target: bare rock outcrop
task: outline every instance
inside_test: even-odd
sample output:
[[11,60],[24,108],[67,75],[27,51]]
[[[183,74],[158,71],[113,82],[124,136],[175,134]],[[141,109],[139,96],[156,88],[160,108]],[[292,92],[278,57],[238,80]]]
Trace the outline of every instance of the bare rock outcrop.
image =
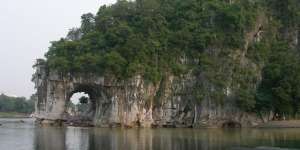
[[49,70],[42,61],[38,61],[36,67],[36,72],[32,80],[36,83],[37,95],[35,116],[37,120],[44,124],[60,124],[68,121],[66,106],[73,93],[78,92],[84,92],[89,94],[93,106],[91,119],[94,126],[101,127],[116,127],[120,126],[129,127],[223,127],[231,123],[236,123],[234,126],[244,127],[255,126],[263,121],[255,114],[248,113],[241,111],[229,101],[221,105],[206,99],[199,101],[192,92],[196,82],[197,78],[191,74],[188,74],[177,77],[170,75],[165,77],[156,85],[144,81],[139,75],[125,81],[118,81],[113,78],[109,77],[98,76],[94,74],[62,74]]

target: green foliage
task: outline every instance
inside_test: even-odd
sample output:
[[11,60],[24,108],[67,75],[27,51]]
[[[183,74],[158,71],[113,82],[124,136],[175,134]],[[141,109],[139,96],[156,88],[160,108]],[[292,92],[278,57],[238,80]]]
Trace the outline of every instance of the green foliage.
[[79,103],[84,104],[88,103],[89,98],[84,96],[83,96],[79,98]]
[[91,32],[95,27],[95,19],[93,14],[89,13],[82,15],[81,18],[82,22],[81,20],[81,31],[85,34]]
[[224,1],[210,0],[212,1],[196,0],[181,1],[161,0],[140,0],[135,2],[131,2],[120,0],[116,4],[109,6],[102,6],[96,16],[89,13],[82,16],[82,24],[80,28],[75,28],[70,31],[66,39],[62,39],[53,43],[46,55],[48,66],[61,72],[89,72],[103,74],[113,74],[119,78],[127,78],[137,74],[141,74],[152,82],[158,82],[164,73],[171,73],[179,75],[187,71],[188,66],[186,63],[192,62],[181,62],[182,57],[197,57],[201,53],[212,45],[223,45],[224,48],[237,48],[242,47],[244,34],[253,24],[256,13],[256,9],[254,4],[245,2],[241,2],[230,4]]
[[[140,75],[149,82],[159,83],[165,75],[171,74],[179,76],[192,70],[199,79],[192,91],[197,100],[208,99],[223,103],[226,97],[232,97],[235,101],[237,106],[246,111],[251,111],[255,109],[261,111],[268,111],[272,110],[278,113],[298,113],[300,106],[299,100],[300,94],[299,53],[287,43],[283,43],[287,31],[299,27],[300,19],[299,0],[165,0],[138,0],[134,1],[118,0],[115,4],[101,7],[96,15],[88,13],[81,16],[82,22],[80,28],[74,28],[69,31],[67,38],[53,42],[46,55],[48,68],[64,73],[94,73],[122,79],[130,78],[136,75]],[[258,27],[262,29],[263,39],[256,43],[250,33],[255,34]],[[262,82],[259,78],[262,67]],[[231,93],[227,93],[228,89],[232,89]]]
[[268,5],[270,6],[271,11],[275,17],[279,19],[283,26],[295,27],[300,25],[300,1],[298,0],[266,0]]
[[253,111],[253,110],[255,107],[256,102],[255,99],[255,91],[247,89],[240,88],[237,92],[238,93],[236,97],[237,98],[236,100],[237,106],[243,110],[248,111]]
[[299,111],[300,99],[299,95],[300,83],[300,63],[299,56],[298,52],[294,49],[290,48],[287,43],[281,42],[277,42],[279,43],[274,44],[272,48],[273,52],[269,59],[268,63],[265,67],[263,71],[263,79],[259,87],[256,95],[258,104],[257,105],[258,109],[266,111],[270,111],[271,110],[279,114],[284,114],[296,115]]
[[34,110],[34,101],[33,99],[27,100],[26,98],[22,97],[10,97],[2,94],[1,96],[0,94],[0,112],[10,112],[27,113],[32,113]]
[[122,74],[124,71],[125,66],[127,62],[118,52],[117,52],[114,51],[110,52],[106,54],[105,55],[103,59],[103,64],[104,62],[103,66],[106,72],[117,75],[122,75]]

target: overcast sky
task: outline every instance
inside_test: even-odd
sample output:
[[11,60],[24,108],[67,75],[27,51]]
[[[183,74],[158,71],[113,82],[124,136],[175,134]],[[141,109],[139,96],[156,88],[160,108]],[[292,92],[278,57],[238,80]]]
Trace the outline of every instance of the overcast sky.
[[5,93],[10,95],[23,96],[28,97],[34,93],[33,83],[31,81],[31,77],[33,73],[32,65],[34,64],[35,59],[43,57],[49,46],[50,41],[58,40],[60,37],[64,37],[70,28],[80,26],[80,16],[84,13],[93,12],[91,13],[96,13],[99,7],[104,4],[111,4],[117,0],[1,0],[0,3],[0,69],[0,93]]

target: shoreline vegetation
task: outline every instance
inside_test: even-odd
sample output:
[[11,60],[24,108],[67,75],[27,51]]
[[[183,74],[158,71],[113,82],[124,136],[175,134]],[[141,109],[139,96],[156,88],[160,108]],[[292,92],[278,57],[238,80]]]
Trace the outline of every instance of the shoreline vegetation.
[[4,94],[1,94],[0,97],[0,118],[25,118],[30,117],[30,115],[33,111],[34,113],[34,96],[32,96],[28,99],[24,97],[16,97],[8,96]]
[[12,112],[0,112],[0,118],[31,118],[30,115],[31,114],[26,113]]

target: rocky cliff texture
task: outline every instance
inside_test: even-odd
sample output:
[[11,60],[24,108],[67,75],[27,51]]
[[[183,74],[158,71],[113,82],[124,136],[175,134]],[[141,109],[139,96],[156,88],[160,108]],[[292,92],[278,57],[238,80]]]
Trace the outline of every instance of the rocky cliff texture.
[[193,93],[198,78],[192,74],[188,74],[178,77],[170,75],[164,77],[162,81],[156,85],[145,82],[139,75],[126,81],[116,81],[109,77],[103,77],[90,74],[63,75],[47,70],[43,63],[38,62],[36,68],[36,72],[34,76],[34,80],[36,84],[37,92],[37,99],[35,116],[42,124],[53,124],[68,121],[67,104],[70,100],[71,95],[76,92],[84,92],[90,95],[92,105],[89,112],[86,117],[88,117],[92,120],[92,124],[99,127],[116,127],[120,126],[129,127],[218,127],[231,126],[238,127],[242,126],[244,127],[255,126],[263,121],[254,114],[242,112],[229,100],[222,104],[215,103],[207,99],[201,101],[197,100]]
[[111,6],[102,6],[96,16],[90,13],[82,15],[82,23],[80,28],[70,30],[67,37],[53,42],[45,56],[46,60],[41,60],[37,62],[34,78],[37,90],[36,118],[43,123],[53,123],[74,122],[72,116],[68,112],[70,97],[77,92],[84,92],[90,95],[89,107],[77,120],[101,127],[114,127],[118,126],[135,127],[242,127],[254,126],[272,119],[296,118],[300,111],[300,90],[299,28],[299,2],[295,0],[285,1],[276,0],[255,1],[251,0],[239,1],[166,1],[148,0],[146,1],[119,1]]

